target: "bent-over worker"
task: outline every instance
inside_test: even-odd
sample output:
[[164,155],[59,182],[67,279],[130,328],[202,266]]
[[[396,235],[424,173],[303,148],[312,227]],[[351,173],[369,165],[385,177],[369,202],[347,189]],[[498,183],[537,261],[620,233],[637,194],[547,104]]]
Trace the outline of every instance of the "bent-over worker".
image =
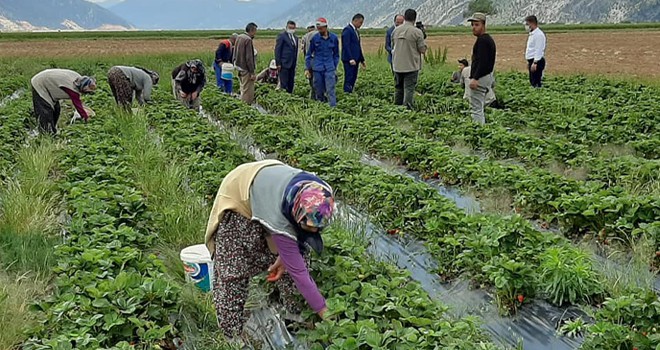
[[187,107],[195,110],[199,110],[201,102],[200,95],[206,83],[205,69],[202,60],[194,59],[178,66],[172,71],[172,84],[174,96]]
[[33,104],[34,111],[39,123],[39,126],[42,131],[52,134],[57,133],[57,124],[61,111],[60,100],[70,99],[74,107],[81,117],[86,121],[89,119],[88,111],[84,106],[80,98],[81,94],[86,94],[93,93],[96,89],[96,83],[95,79],[87,76],[83,76],[74,71],[66,69],[48,69],[38,73],[32,77],[31,81]]
[[296,291],[300,292],[311,308],[322,317],[327,310],[325,302],[309,272],[306,257],[308,245],[319,253],[324,248],[320,233],[328,224],[334,212],[334,200],[332,188],[317,176],[275,160],[265,160],[240,165],[229,173],[223,180],[217,193],[206,231],[206,244],[213,257],[214,269],[213,291],[218,323],[227,338],[239,336],[247,319],[244,307],[248,292],[248,283],[252,277],[267,270],[271,273],[270,281],[275,280],[285,307],[292,313],[300,313],[302,307],[292,297]]
[[108,73],[108,81],[113,95],[117,104],[125,108],[131,108],[134,94],[140,105],[150,102],[152,98],[151,97],[153,85],[158,84],[159,78],[158,73],[141,67],[113,66]]

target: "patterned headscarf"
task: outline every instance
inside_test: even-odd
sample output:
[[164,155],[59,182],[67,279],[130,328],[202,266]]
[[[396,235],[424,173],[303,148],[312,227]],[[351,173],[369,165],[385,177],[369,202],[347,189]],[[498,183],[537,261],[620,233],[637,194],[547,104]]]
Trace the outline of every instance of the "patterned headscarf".
[[302,182],[298,184],[300,187],[293,199],[292,215],[296,222],[311,227],[315,227],[321,229],[328,226],[329,222],[334,210],[334,198],[330,189],[317,182]]
[[203,79],[205,76],[205,69],[202,61],[198,59],[194,59],[187,62],[186,65],[189,68],[196,67],[198,72],[194,73],[193,73],[191,69],[188,69],[186,73],[188,79],[191,84],[197,84],[197,79]]
[[82,77],[76,79],[74,83],[78,90],[78,91],[82,93],[86,89],[92,91],[96,90],[96,81],[94,78],[86,76],[80,76]]
[[[323,228],[327,227],[332,217],[335,207],[333,192],[331,187],[317,176],[307,172],[302,172],[296,175],[286,187],[281,209],[282,213],[296,229],[299,246],[301,252],[306,252],[306,244],[319,253],[323,250],[323,242],[320,232]],[[301,224],[311,227],[319,228],[319,232],[312,232],[306,231],[301,228]]]

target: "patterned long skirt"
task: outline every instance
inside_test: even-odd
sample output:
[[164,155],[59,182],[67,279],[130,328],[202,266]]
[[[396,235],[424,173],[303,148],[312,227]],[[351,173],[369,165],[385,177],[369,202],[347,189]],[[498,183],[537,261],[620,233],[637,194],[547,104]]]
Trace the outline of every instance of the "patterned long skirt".
[[122,107],[126,108],[130,108],[132,105],[134,92],[132,88],[129,80],[120,68],[112,67],[108,73],[108,81],[117,104]]
[[[213,296],[219,327],[227,337],[234,337],[240,335],[248,316],[244,308],[248,295],[248,285],[251,278],[260,273],[267,271],[268,267],[274,263],[277,257],[269,250],[266,239],[267,232],[262,225],[247,218],[235,212],[230,211],[225,213],[215,235],[214,274]],[[284,274],[281,279],[275,283],[282,303],[289,313],[299,314],[303,308],[296,295],[299,294],[292,279],[288,274]]]

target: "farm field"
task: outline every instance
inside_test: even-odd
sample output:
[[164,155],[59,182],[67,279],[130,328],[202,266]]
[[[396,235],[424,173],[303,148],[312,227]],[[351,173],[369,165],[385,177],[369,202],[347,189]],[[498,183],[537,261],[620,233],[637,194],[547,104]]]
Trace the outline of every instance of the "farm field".
[[[644,33],[644,46],[629,39],[630,33],[556,33],[552,44],[563,52],[552,57],[544,90],[530,89],[517,61],[525,36],[501,33],[496,92],[504,109],[487,109],[487,126],[473,125],[460,88],[448,82],[454,63],[427,62],[421,76],[414,111],[392,106],[393,85],[386,59],[378,54],[379,40],[367,38],[369,69],[361,72],[353,96],[339,92],[335,110],[309,99],[309,88],[299,69],[294,96],[266,86],[257,86],[257,109],[215,90],[212,68],[202,97],[203,115],[182,108],[171,96],[168,74],[175,65],[198,56],[209,66],[216,40],[138,39],[0,41],[0,67],[13,73],[0,82],[0,330],[0,349],[230,349],[217,328],[212,298],[185,282],[179,250],[201,242],[213,198],[223,176],[237,165],[263,156],[277,158],[326,178],[342,202],[368,219],[372,232],[342,216],[325,235],[327,250],[312,260],[313,275],[328,303],[331,317],[324,321],[309,312],[302,313],[305,327],[294,330],[297,339],[311,349],[660,349],[660,298],[660,167],[659,88],[630,80],[642,64],[650,69],[641,80],[657,76],[640,50],[653,50],[657,32]],[[63,114],[58,136],[35,135],[28,79],[49,66],[67,68],[99,78],[99,92],[82,99],[98,114],[87,123],[69,123],[70,107]],[[154,102],[131,115],[116,108],[104,75],[115,64],[144,66],[162,73]],[[428,288],[429,283],[395,257],[375,253],[374,246],[383,240],[423,254],[432,266],[417,263],[437,284],[465,291],[440,293]],[[430,46],[448,46],[450,60],[470,51],[472,36],[448,34],[430,37]],[[258,41],[259,68],[270,60],[271,39]],[[478,306],[461,305],[461,294],[483,297]],[[595,43],[606,37],[613,43],[600,50]],[[602,52],[603,60],[584,62],[596,52]],[[532,331],[516,328],[530,322]],[[601,73],[625,74],[595,77]]]

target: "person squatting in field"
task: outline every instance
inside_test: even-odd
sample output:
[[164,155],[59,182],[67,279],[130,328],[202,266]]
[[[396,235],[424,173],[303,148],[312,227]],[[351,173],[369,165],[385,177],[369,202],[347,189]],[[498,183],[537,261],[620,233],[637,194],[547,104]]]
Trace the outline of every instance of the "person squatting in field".
[[151,101],[152,89],[159,81],[159,77],[158,73],[141,67],[117,66],[112,66],[108,72],[108,81],[113,95],[117,104],[122,107],[127,109],[131,107],[133,102],[133,95],[137,99],[139,104],[142,105]]
[[335,90],[337,78],[336,73],[339,61],[339,41],[337,35],[328,31],[328,21],[324,18],[318,18],[316,22],[318,33],[312,37],[306,57],[306,66],[305,75],[308,79],[313,73],[314,86],[316,95],[316,99],[322,102],[329,102],[329,106],[336,107],[336,92]]
[[178,66],[172,71],[172,84],[174,96],[187,107],[195,110],[199,110],[201,102],[200,95],[206,83],[205,69],[201,60],[195,59]]
[[261,71],[257,76],[256,81],[258,82],[271,84],[276,85],[278,89],[280,86],[279,72],[275,59],[272,59],[268,67]]
[[[215,71],[217,87],[222,91],[228,94],[231,94],[233,90],[233,73],[234,67],[232,63],[232,58],[234,46],[238,35],[239,34],[233,33],[230,38],[221,41],[215,53],[215,60],[213,64],[214,71]],[[225,75],[223,78],[223,67],[224,66]]]
[[229,173],[223,180],[217,193],[206,229],[205,240],[214,262],[214,276],[213,295],[219,327],[227,337],[232,337],[238,341],[247,318],[244,308],[248,292],[248,284],[252,277],[266,270],[270,273],[268,280],[276,283],[282,301],[288,312],[299,315],[303,308],[293,297],[297,290],[317,314],[323,317],[327,310],[325,300],[319,291],[308,270],[308,247],[319,253],[324,249],[320,232],[328,225],[335,209],[333,190],[328,184],[313,174],[289,166],[277,160],[265,160],[240,165]]
[[[464,90],[463,99],[470,101],[472,91],[469,86],[470,80],[471,68],[467,59],[458,59],[459,67],[459,71],[453,73],[451,80],[451,82],[459,84]],[[497,103],[496,96],[494,91],[495,83],[494,79],[486,95],[485,105],[488,106],[492,104],[494,108]]]
[[61,111],[60,101],[70,99],[75,109],[85,122],[89,119],[89,115],[88,111],[84,106],[80,98],[81,94],[88,94],[93,93],[96,89],[96,80],[91,77],[81,75],[74,71],[66,69],[47,69],[38,73],[31,78],[32,95],[34,112],[38,120],[41,131],[56,135],[57,129],[57,124]]

